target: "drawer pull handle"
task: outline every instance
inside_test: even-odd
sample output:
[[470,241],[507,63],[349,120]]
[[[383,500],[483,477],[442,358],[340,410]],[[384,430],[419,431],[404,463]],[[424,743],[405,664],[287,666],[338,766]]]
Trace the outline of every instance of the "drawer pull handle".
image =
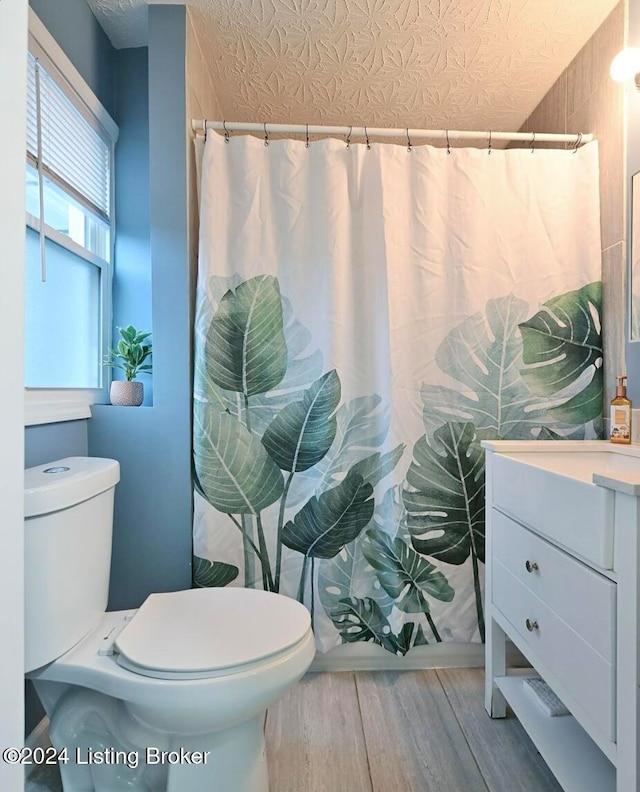
[[533,631],[538,629],[538,622],[534,620],[533,621],[527,618],[525,623],[528,631],[533,632]]
[[525,565],[527,572],[530,573],[534,572],[539,570],[539,567],[536,561],[532,562],[528,560],[526,560]]

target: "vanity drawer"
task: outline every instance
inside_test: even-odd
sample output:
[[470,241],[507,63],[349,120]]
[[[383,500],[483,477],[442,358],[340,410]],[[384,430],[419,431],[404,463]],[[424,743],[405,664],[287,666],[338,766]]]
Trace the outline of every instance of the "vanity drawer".
[[543,601],[587,643],[609,662],[615,662],[616,584],[495,509],[492,514],[493,555],[527,588]]
[[562,454],[547,454],[537,453],[504,455],[495,453],[492,463],[493,504],[517,520],[590,562],[604,569],[613,569],[614,493],[610,490],[592,483],[591,463],[585,454],[575,454],[574,467],[582,466],[581,475],[577,477],[560,474]]
[[566,690],[565,703],[577,718],[585,715],[591,722],[591,726],[609,740],[615,741],[614,700],[614,664],[604,658],[546,604],[494,557],[492,565],[493,604],[513,626],[515,630],[532,649],[536,656],[548,671],[549,676],[547,680],[553,689],[555,680],[564,688],[556,691],[561,698]]

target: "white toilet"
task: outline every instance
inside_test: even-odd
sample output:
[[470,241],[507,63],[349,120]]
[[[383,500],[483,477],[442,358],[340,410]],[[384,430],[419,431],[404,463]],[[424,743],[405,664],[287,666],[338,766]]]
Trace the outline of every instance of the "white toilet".
[[115,792],[119,790],[155,792],[269,792],[263,734],[266,709],[306,673],[315,653],[309,613],[299,602],[277,594],[242,588],[206,588],[150,595],[138,610],[105,613],[110,573],[114,489],[119,479],[119,463],[107,459],[72,457],[25,470],[25,671],[34,684],[50,719],[50,741],[61,753],[60,766],[65,792]]

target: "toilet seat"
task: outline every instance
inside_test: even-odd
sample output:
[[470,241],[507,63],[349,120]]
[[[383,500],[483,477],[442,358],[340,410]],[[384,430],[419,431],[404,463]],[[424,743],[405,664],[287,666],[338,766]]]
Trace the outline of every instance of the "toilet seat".
[[305,607],[293,599],[266,591],[234,587],[230,588],[204,588],[150,595],[114,641],[119,664],[128,670],[141,675],[163,679],[191,679],[206,678],[242,671],[288,650],[304,639],[310,631],[310,615]]

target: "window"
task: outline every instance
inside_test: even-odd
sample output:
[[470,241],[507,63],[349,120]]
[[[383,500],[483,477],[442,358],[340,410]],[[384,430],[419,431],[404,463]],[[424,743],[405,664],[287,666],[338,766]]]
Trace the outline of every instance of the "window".
[[87,403],[105,401],[108,372],[103,369],[102,360],[110,340],[111,304],[111,268],[113,241],[112,173],[116,126],[35,15],[31,11],[28,74],[26,165],[26,244],[25,387],[38,390],[37,398],[51,398],[50,389],[81,389],[78,399]]

